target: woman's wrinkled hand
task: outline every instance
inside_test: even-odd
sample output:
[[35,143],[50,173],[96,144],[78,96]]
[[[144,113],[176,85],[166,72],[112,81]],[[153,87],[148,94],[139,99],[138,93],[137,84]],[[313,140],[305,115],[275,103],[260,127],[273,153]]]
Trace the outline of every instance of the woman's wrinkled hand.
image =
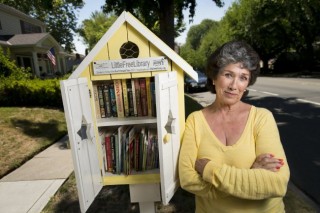
[[275,172],[279,171],[279,170],[284,164],[283,159],[276,158],[273,154],[269,154],[265,153],[267,154],[262,154],[257,157],[255,161],[251,167],[251,169],[264,169]]
[[210,160],[205,158],[201,158],[203,159],[197,159],[195,163],[195,169],[202,177],[204,169],[206,165]]

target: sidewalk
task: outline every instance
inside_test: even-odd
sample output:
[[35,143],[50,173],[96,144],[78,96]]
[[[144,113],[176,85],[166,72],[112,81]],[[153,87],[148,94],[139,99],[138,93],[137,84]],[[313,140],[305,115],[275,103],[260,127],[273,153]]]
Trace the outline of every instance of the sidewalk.
[[68,135],[66,136],[45,150],[35,156],[30,160],[17,169],[0,180],[0,212],[9,213],[39,213],[47,204],[50,199],[69,176],[72,173],[73,169],[71,150],[67,148]]

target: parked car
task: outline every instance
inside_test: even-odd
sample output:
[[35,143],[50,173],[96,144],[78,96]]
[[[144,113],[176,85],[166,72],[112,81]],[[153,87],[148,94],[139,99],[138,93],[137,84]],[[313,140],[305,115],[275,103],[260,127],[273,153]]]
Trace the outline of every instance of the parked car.
[[190,92],[207,91],[206,85],[207,81],[207,77],[204,73],[200,71],[196,71],[198,74],[198,82],[192,79],[188,76],[185,77],[185,82],[184,84],[185,88],[185,92],[190,93]]

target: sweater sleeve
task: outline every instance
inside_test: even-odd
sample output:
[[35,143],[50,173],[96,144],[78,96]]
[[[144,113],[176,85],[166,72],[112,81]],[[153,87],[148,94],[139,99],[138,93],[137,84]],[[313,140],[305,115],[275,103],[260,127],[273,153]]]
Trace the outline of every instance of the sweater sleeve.
[[242,198],[256,200],[274,197],[281,197],[285,196],[289,179],[289,169],[283,148],[281,143],[277,126],[272,114],[267,110],[262,110],[262,113],[257,114],[257,116],[254,127],[254,131],[256,147],[256,154],[257,156],[263,153],[272,153],[277,158],[282,158],[285,163],[278,172],[274,172],[263,169],[245,169],[237,168],[225,164],[221,165],[217,165],[214,161],[210,161],[206,166],[203,173],[203,179],[213,185],[217,189],[231,195]]
[[211,193],[213,193],[213,185],[203,180],[199,174],[195,169],[195,163],[197,156],[199,145],[196,141],[195,126],[194,117],[194,113],[189,115],[186,122],[185,129],[182,141],[179,157],[179,174],[180,184],[182,188],[196,195],[206,197],[210,197],[215,196]]

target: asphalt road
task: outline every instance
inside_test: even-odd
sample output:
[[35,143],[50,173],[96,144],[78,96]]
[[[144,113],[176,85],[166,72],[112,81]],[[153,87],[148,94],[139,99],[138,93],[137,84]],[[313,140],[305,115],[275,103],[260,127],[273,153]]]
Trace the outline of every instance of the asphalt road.
[[[259,77],[255,85],[251,86],[248,97],[244,101],[259,107],[264,107],[272,111],[278,124],[282,142],[287,156],[291,174],[291,181],[320,207],[320,79],[294,78],[281,78]],[[209,105],[213,101],[215,97],[207,91],[202,93],[194,93],[190,95],[197,99],[203,106]]]

